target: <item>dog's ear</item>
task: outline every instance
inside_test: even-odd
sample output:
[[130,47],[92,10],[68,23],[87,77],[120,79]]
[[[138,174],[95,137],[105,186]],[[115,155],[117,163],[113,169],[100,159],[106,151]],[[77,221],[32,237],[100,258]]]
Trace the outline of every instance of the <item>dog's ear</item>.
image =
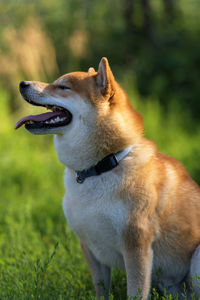
[[95,73],[95,69],[92,67],[91,66],[88,70],[88,73],[92,74]]
[[103,96],[109,96],[114,93],[113,92],[115,83],[115,80],[109,65],[107,58],[103,57],[100,62],[96,79],[98,87],[99,87],[101,92]]

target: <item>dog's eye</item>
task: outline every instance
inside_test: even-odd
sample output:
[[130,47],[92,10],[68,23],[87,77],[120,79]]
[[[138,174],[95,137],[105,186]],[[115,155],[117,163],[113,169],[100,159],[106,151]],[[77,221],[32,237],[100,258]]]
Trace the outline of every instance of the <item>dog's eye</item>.
[[58,85],[58,88],[64,90],[70,89],[70,88],[64,85]]

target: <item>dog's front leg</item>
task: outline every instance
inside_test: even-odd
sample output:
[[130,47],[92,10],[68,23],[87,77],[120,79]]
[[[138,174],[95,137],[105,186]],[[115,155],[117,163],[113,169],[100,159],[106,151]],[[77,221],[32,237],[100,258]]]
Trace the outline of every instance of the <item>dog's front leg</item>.
[[141,248],[139,247],[131,249],[126,249],[124,255],[124,260],[126,272],[127,280],[127,293],[130,298],[134,296],[138,295],[142,296],[142,300],[146,300],[148,297],[151,281],[152,262],[153,258],[153,252],[150,246],[148,249],[143,249],[141,245]]
[[92,274],[92,277],[96,292],[97,299],[99,299],[103,296],[105,300],[107,300],[109,296],[109,292],[111,277],[111,269],[108,267],[100,263],[94,256],[90,250],[86,246],[81,243],[81,245],[82,251],[85,257]]

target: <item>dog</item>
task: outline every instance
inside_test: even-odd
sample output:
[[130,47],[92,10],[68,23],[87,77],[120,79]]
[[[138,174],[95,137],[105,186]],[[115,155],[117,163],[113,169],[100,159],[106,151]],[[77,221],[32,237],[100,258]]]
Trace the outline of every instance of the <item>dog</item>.
[[193,290],[198,293],[198,279],[196,275],[200,273],[200,188],[190,177],[182,165],[176,160],[159,152],[154,142],[143,137],[143,118],[130,104],[127,94],[116,81],[106,58],[101,58],[97,73],[93,68],[89,68],[88,72],[73,72],[62,76],[50,84],[34,81],[22,81],[19,86],[22,97],[32,105],[44,106],[52,111],[40,115],[24,117],[16,125],[16,129],[25,124],[25,128],[32,134],[54,134],[54,143],[59,159],[66,167],[64,178],[66,193],[63,200],[64,213],[69,224],[74,233],[79,237],[82,250],[91,272],[97,298],[108,299],[112,268],[117,267],[126,271],[127,283],[127,295],[131,298],[139,293],[142,299],[147,299],[150,292],[151,283],[156,280],[158,272],[160,272],[158,286],[161,291],[165,289],[173,295],[182,294],[184,282],[190,298],[190,277],[193,277]]

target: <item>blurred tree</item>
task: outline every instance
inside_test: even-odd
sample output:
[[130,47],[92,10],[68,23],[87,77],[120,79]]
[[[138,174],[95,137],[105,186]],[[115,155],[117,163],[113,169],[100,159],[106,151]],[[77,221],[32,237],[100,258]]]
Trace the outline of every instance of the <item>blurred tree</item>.
[[163,0],[164,8],[165,13],[167,18],[170,20],[174,17],[175,11],[174,1],[172,0]]
[[151,29],[151,10],[150,1],[148,0],[141,0],[141,2],[143,13],[143,31],[145,36],[148,37],[150,33]]

